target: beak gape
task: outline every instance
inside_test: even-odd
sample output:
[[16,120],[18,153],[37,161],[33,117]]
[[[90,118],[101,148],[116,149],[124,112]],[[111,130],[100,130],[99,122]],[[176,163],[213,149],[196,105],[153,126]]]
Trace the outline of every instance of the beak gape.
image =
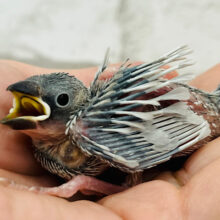
[[1,121],[1,123],[5,124],[13,128],[13,129],[20,130],[32,129],[36,128],[38,120],[39,121],[43,121],[47,119],[50,115],[50,106],[39,97],[36,97],[31,95],[16,91],[11,91],[14,96],[13,102],[13,106],[10,110],[8,115],[4,118]]

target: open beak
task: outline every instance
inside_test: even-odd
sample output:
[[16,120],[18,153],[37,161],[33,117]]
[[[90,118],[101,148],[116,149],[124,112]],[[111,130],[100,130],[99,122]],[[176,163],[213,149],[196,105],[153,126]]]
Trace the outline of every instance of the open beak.
[[[14,83],[13,85],[8,87],[8,90],[10,90],[14,96],[13,102],[13,106],[10,110],[8,115],[4,118],[1,121],[1,123],[9,126],[13,128],[13,129],[20,130],[33,129],[37,127],[37,122],[46,120],[50,115],[50,106],[39,97],[31,94],[37,94],[33,92],[32,93],[29,91],[33,90],[33,84],[31,89],[27,88],[27,82],[25,85],[26,87],[20,87],[23,89],[15,89],[18,91],[14,91],[16,86],[13,87]],[[23,90],[28,90],[29,92],[27,93]],[[26,82],[22,80],[23,84]]]

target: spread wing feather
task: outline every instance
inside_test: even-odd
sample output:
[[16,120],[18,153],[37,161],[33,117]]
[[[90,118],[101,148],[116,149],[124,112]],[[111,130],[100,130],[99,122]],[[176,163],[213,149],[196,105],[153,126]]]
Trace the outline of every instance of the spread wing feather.
[[[165,74],[185,67],[192,64],[185,57],[190,51],[187,46],[183,46],[163,56],[154,62],[133,67],[122,66],[119,70],[109,81],[105,82],[99,90],[97,90],[98,77],[106,67],[106,58],[91,87],[91,100],[87,108],[76,116],[72,117],[67,126],[67,132],[72,138],[73,142],[77,142],[83,151],[91,155],[96,155],[110,163],[110,164],[128,172],[139,171],[146,169],[168,160],[175,154],[184,150],[206,137],[210,134],[209,124],[204,118],[191,110],[187,103],[191,96],[190,90],[181,83],[185,81],[189,80],[189,74],[184,74],[169,80],[164,79]],[[163,68],[164,65],[170,65],[168,69]],[[175,65],[171,66],[172,62]]]

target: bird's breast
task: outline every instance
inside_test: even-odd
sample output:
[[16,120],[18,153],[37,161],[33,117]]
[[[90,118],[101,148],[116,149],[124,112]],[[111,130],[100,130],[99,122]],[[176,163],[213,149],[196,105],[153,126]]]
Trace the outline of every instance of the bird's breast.
[[70,179],[74,176],[80,174],[91,176],[95,176],[101,173],[108,166],[105,162],[93,156],[89,156],[82,152],[78,146],[65,139],[65,140],[57,144],[47,144],[40,141],[34,141],[35,147],[36,145],[35,156],[36,158],[46,170],[59,176],[65,179]]
[[66,140],[66,141],[60,144],[57,150],[57,159],[63,163],[66,167],[73,169],[77,167],[80,167],[84,162],[85,164],[86,157],[84,153],[78,147],[73,145],[73,144],[68,141],[70,140]]

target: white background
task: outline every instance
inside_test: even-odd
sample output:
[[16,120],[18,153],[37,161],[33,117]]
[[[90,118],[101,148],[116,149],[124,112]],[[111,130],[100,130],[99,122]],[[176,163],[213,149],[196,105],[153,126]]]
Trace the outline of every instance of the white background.
[[134,60],[149,61],[178,46],[184,44],[189,44],[194,50],[194,58],[197,62],[193,70],[197,73],[202,72],[219,62],[220,58],[220,0],[202,0],[198,1],[186,0],[179,1],[175,0],[112,0],[110,1],[98,0],[16,0],[12,1],[0,0],[0,58],[5,59],[12,59],[46,67],[53,67],[66,68],[87,66],[99,64],[107,47],[111,46],[111,62],[119,62],[128,57]]

